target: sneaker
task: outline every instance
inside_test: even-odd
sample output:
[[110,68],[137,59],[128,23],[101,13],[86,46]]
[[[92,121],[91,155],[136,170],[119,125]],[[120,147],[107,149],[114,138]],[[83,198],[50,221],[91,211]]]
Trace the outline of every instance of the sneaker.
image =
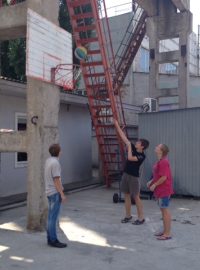
[[57,240],[55,241],[48,241],[48,245],[52,247],[63,248],[67,247],[67,244],[66,243],[62,243]]

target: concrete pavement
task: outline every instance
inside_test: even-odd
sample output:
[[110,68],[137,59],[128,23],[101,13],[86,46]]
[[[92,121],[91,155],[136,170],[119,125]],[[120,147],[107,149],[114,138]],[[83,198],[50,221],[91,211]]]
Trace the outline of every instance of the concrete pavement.
[[[45,232],[30,233],[26,231],[26,207],[24,206],[9,210],[0,212],[0,270],[24,269],[31,270],[36,269],[47,270],[62,270],[66,269],[73,270],[108,270],[147,270],[165,270],[176,269],[187,270],[185,269],[199,270],[200,265],[199,261],[200,247],[200,201],[184,199],[173,199],[171,206],[173,221],[172,226],[173,230],[173,239],[166,241],[158,241],[153,235],[155,231],[159,229],[162,223],[160,212],[155,201],[151,200],[143,200],[146,220],[145,225],[135,226],[131,224],[121,224],[120,220],[124,215],[124,203],[113,204],[112,199],[114,188],[108,190],[103,187],[95,188],[74,193],[68,195],[68,201],[63,207],[61,212],[59,238],[63,241],[67,241],[68,247],[64,249],[58,249],[50,247],[46,245],[46,236]],[[132,212],[135,218],[135,206],[133,206]]]

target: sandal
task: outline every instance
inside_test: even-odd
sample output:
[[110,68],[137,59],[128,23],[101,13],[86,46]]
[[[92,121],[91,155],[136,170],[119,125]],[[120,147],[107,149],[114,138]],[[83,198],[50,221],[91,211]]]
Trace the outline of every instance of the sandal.
[[159,237],[163,235],[163,232],[158,232],[154,234],[154,236]]
[[157,240],[169,240],[173,238],[170,236],[160,235],[162,236],[157,237]]
[[131,222],[132,216],[128,217],[126,217],[120,221],[122,222],[120,223],[128,223],[130,220]]
[[145,221],[145,219],[141,220],[137,220],[139,219],[136,220],[131,224],[136,225],[142,225]]

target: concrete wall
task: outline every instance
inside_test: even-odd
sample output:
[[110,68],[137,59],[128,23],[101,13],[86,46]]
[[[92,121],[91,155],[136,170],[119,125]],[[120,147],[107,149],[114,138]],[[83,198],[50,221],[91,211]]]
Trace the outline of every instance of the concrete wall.
[[[0,196],[5,196],[13,194],[17,194],[26,191],[26,181],[27,175],[26,168],[20,167],[22,168],[15,168],[15,153],[0,153]],[[17,112],[22,113],[26,113],[26,104],[25,97],[17,97],[6,95],[0,94],[0,129],[11,129],[15,130],[15,113]]]
[[[140,106],[142,105],[144,96],[145,97],[149,97],[149,91],[148,87],[149,81],[149,74],[145,73],[137,72],[139,73],[133,73],[133,80],[132,87],[130,84],[130,88],[133,90],[132,97],[132,104]],[[199,107],[200,105],[200,77],[198,76],[190,76],[189,87],[188,93],[187,94],[188,102],[188,106],[189,108],[194,107]],[[178,79],[176,75],[167,75],[161,74],[160,77],[159,84],[160,82],[160,88],[166,89],[169,88],[175,88],[177,87]],[[172,108],[173,109],[177,102],[177,97],[173,97],[166,99],[162,99],[160,102],[162,106],[161,110],[162,109],[168,109]]]
[[92,171],[92,147],[91,136],[92,138],[91,129],[91,121],[89,112],[86,106],[82,106],[62,104],[61,105],[59,116],[59,135],[62,148],[61,159],[60,157],[61,162],[63,178],[63,183],[70,183],[80,181],[84,182],[91,179]]

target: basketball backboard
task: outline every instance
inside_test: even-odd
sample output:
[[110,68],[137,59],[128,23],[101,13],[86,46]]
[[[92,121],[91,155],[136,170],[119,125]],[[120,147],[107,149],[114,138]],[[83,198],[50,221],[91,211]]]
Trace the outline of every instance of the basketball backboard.
[[[67,64],[72,65],[73,60],[72,57],[72,35],[66,31],[52,23],[45,18],[28,8],[27,15],[27,45],[26,68],[26,76],[27,76],[47,82],[51,82],[51,69],[59,65],[63,64]],[[56,85],[62,85],[62,76],[58,75],[60,76],[56,81]],[[69,81],[73,79],[73,72],[67,74]]]

